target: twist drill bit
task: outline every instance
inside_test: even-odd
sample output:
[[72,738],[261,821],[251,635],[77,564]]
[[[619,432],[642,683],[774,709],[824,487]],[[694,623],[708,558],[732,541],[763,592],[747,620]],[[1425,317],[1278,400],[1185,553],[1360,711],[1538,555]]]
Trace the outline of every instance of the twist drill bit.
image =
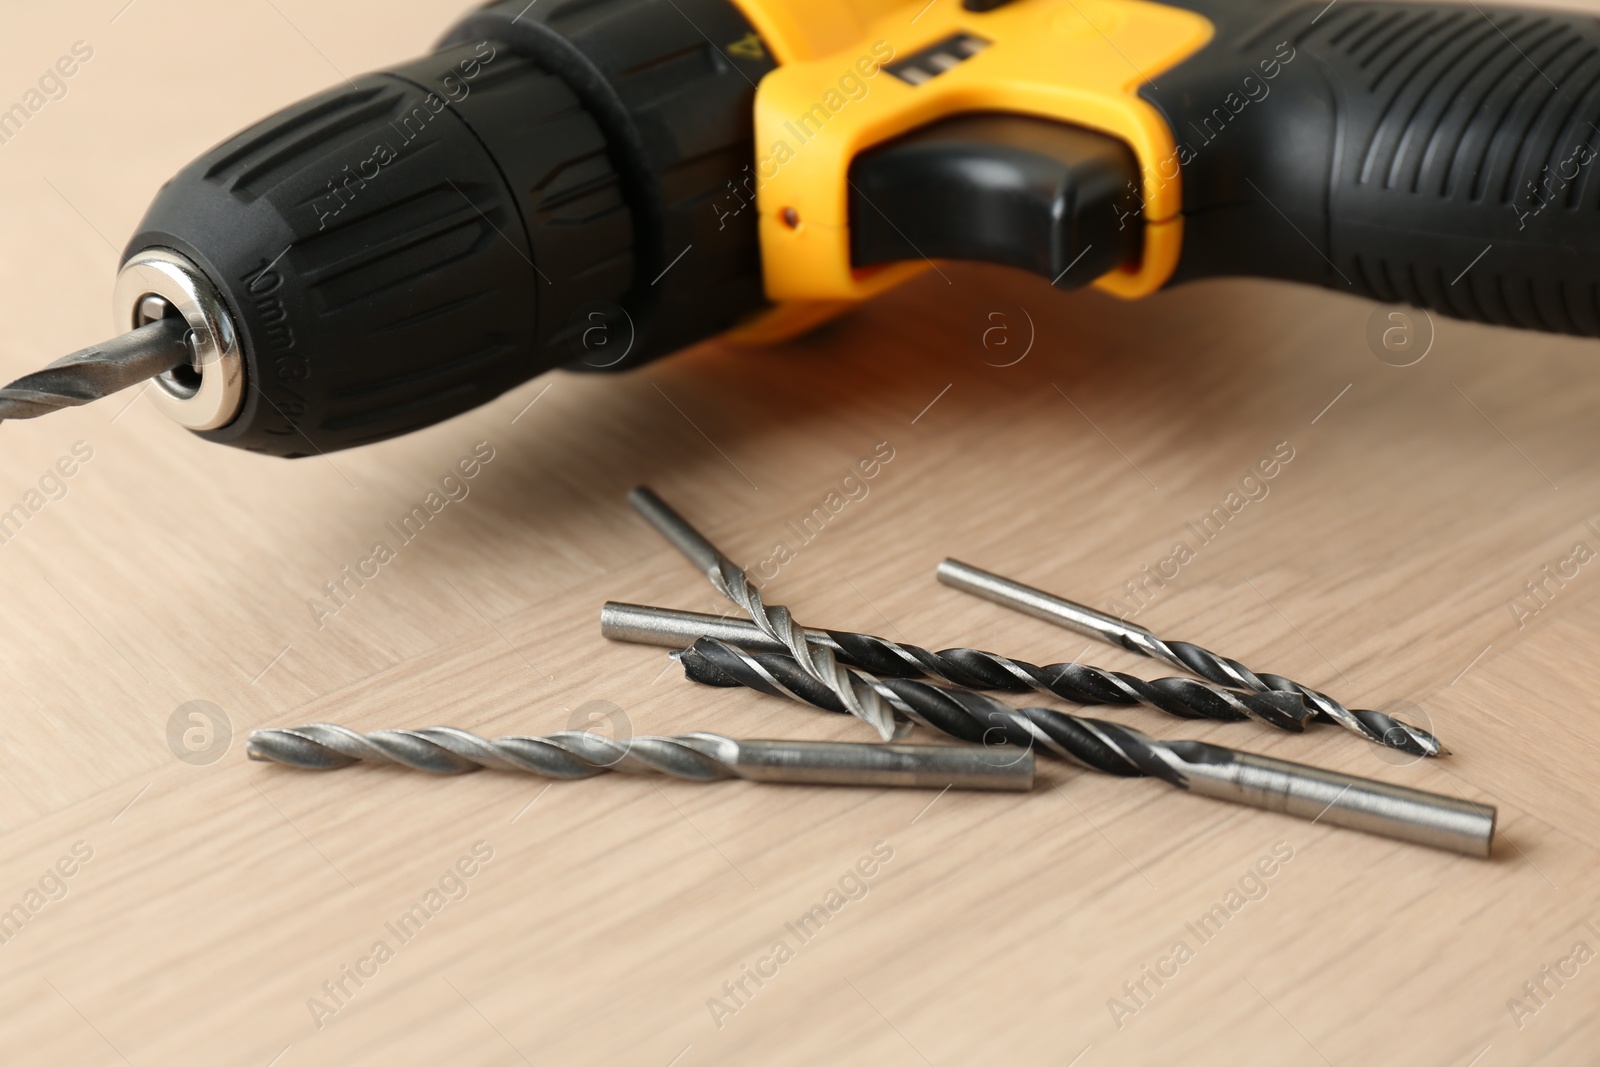
[[[1189,678],[1172,677],[1150,680],[1077,663],[1059,663],[1040,666],[977,650],[959,647],[938,652],[869,635],[838,630],[804,630],[808,643],[825,648],[841,662],[880,677],[928,678],[966,688],[1022,692],[1033,690],[1084,705],[1146,705],[1180,718],[1236,721],[1251,718],[1283,730],[1301,732],[1311,714],[1299,694],[1238,692]],[[785,645],[766,636],[751,622],[697,613],[610,602],[600,612],[603,637],[682,648],[707,635],[753,652],[784,652]]]
[[767,606],[741,569],[647,487],[640,486],[629,493],[629,502],[644,518],[708,577],[715,590],[749,614],[761,632],[787,649],[801,668],[836,694],[850,714],[873,726],[886,741],[896,736],[895,716],[874,690],[853,680],[829,649],[812,646],[785,606]]
[[737,740],[712,733],[697,732],[674,737],[642,736],[620,741],[594,733],[567,731],[540,737],[485,738],[451,727],[377,731],[365,734],[335,724],[315,723],[299,727],[254,730],[247,741],[248,758],[319,770],[335,769],[359,762],[389,764],[440,775],[461,774],[485,768],[570,780],[612,772],[706,782],[736,778],[773,783],[1027,791],[1033,785],[1034,762],[1031,750],[968,746],[762,740]]
[[40,370],[18,378],[0,390],[0,420],[34,418],[62,408],[86,404],[189,362],[193,355],[187,340],[190,327],[181,319],[167,317],[62,358]]
[[1429,732],[1378,711],[1349,708],[1323,693],[1277,674],[1256,674],[1239,662],[1184,641],[1164,641],[1145,628],[949,558],[938,565],[937,579],[945,584],[1077,632],[1186,669],[1218,685],[1237,687],[1263,692],[1299,693],[1320,719],[1332,722],[1370,741],[1418,756],[1431,757],[1448,754],[1448,750]]
[[[916,680],[864,678],[897,710],[914,721],[970,742],[1034,747],[1093,770],[1122,777],[1153,777],[1196,794],[1482,858],[1490,854],[1497,812],[1492,806],[1189,740],[1161,741],[1124,725],[1038,707],[1013,708],[983,693],[947,689]],[[742,686],[838,712],[844,710],[836,695],[798,668],[792,658],[778,653],[750,653],[713,638],[701,638],[689,649],[673,653],[691,680],[712,686]]]

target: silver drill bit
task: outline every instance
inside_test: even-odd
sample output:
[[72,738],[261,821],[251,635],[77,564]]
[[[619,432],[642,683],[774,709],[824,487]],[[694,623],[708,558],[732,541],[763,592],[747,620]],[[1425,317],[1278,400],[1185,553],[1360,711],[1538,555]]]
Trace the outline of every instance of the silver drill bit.
[[[1312,713],[1298,694],[1238,692],[1186,677],[1148,680],[1079,663],[1059,663],[1042,666],[964,647],[939,652],[870,635],[842,631],[806,629],[805,634],[810,645],[825,648],[841,662],[880,677],[925,678],[970,689],[1020,692],[1037,691],[1083,705],[1146,705],[1180,718],[1237,721],[1249,718],[1286,731],[1301,732]],[[746,620],[608,601],[601,611],[601,635],[610,639],[684,649],[700,637],[714,637],[752,652],[785,652],[786,647]]]
[[944,584],[1077,632],[1172,664],[1219,685],[1249,689],[1258,692],[1299,693],[1320,717],[1373,742],[1418,756],[1430,757],[1449,754],[1440,741],[1427,731],[1375,710],[1350,709],[1326,694],[1279,675],[1254,673],[1241,663],[1187,642],[1162,640],[1147,629],[1073,602],[949,558],[938,565],[937,578]]
[[849,713],[874,727],[886,741],[897,735],[894,714],[870,687],[857,684],[828,649],[811,645],[785,606],[767,606],[741,569],[647,487],[641,486],[630,492],[628,499],[637,512],[706,575],[715,590],[750,615],[760,631],[786,648],[805,671],[837,694]]
[[[1162,741],[1124,725],[1038,707],[1015,708],[983,693],[947,689],[920,681],[858,677],[874,687],[899,711],[917,722],[966,741],[1037,748],[1096,771],[1126,777],[1150,776],[1200,795],[1480,858],[1490,855],[1497,813],[1492,806],[1191,740]],[[797,668],[791,657],[778,653],[751,653],[712,638],[702,638],[692,648],[674,654],[691,680],[714,686],[743,686],[833,711],[843,710],[835,696]]]
[[192,351],[188,341],[190,328],[181,318],[168,318],[153,322],[99,344],[59,359],[40,370],[17,379],[0,390],[0,420],[34,418],[63,408],[86,404],[192,361]]
[[697,732],[674,737],[644,736],[621,740],[583,731],[567,731],[540,737],[515,736],[489,739],[452,727],[376,731],[365,734],[335,724],[315,723],[299,727],[254,730],[247,741],[248,758],[319,770],[335,769],[359,762],[391,764],[440,775],[459,774],[486,768],[571,780],[612,772],[706,782],[735,778],[770,783],[984,790],[1027,791],[1033,784],[1034,762],[1031,750],[963,745],[883,744],[773,740],[737,740],[713,733]]

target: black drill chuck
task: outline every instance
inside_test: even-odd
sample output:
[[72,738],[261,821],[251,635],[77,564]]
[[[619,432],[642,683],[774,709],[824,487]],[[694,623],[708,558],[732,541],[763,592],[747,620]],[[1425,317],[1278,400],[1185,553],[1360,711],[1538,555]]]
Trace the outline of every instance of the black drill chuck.
[[[209,291],[218,351],[230,350],[244,386],[191,419],[184,407],[196,384],[175,373],[159,380],[169,410],[207,439],[286,457],[325,452],[395,436],[457,415],[555,366],[625,369],[720,331],[763,305],[754,211],[731,218],[714,204],[751,160],[753,86],[772,64],[759,47],[731,55],[715,43],[758,39],[726,0],[632,0],[598,9],[579,0],[493,4],[471,15],[430,55],[302,101],[232,137],[185,168],[161,190],[127,248],[119,297],[132,327],[157,316],[190,313],[169,285],[174,262],[200,279],[189,287]],[[202,359],[199,375],[221,373]]]

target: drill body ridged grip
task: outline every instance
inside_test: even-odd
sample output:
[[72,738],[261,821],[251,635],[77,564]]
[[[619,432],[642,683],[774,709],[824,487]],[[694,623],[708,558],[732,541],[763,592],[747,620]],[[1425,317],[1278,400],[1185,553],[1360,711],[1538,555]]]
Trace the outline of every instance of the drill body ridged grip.
[[1153,181],[1181,182],[1185,242],[1173,282],[1226,275],[1252,275],[1308,282],[1385,302],[1406,302],[1462,319],[1556,332],[1600,337],[1600,28],[1600,19],[1573,11],[1449,4],[1252,0],[1176,0],[1213,21],[1216,35],[1204,49],[1140,90],[1165,117],[1178,144],[1173,158],[1159,162]]

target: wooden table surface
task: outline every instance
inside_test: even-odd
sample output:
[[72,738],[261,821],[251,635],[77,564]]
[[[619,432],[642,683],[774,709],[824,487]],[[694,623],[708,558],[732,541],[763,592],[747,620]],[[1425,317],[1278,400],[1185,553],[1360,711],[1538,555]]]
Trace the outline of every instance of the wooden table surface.
[[[717,1064],[1593,1064],[1600,1023],[1599,701],[1592,681],[1600,613],[1600,364],[1594,344],[1437,320],[1432,350],[1409,368],[1379,361],[1365,340],[1373,305],[1348,297],[1258,281],[1198,284],[1134,305],[998,270],[945,266],[800,342],[762,353],[708,345],[624,377],[549,375],[443,426],[358,451],[288,463],[197,441],[136,394],[0,431],[0,512],[22,502],[31,517],[0,546],[0,670],[7,696],[0,762],[0,910],[0,1057],[8,1064]],[[671,784],[619,777],[563,785],[492,773],[442,781],[369,768],[316,776],[246,761],[248,729],[326,719],[365,729],[447,723],[492,734],[558,731],[610,701],[613,731],[863,739],[860,724],[745,692],[694,689],[658,650],[602,641],[596,614],[606,598],[722,611],[710,587],[625,507],[634,484],[650,483],[748,566],[791,546],[765,591],[810,624],[1156,673],[1157,667],[935,584],[935,563],[952,555],[1103,607],[1185,542],[1192,557],[1138,610],[1137,621],[1432,727],[1455,754],[1418,765],[1326,726],[1295,737],[1244,724],[1187,724],[1138,709],[1112,714],[1161,737],[1196,737],[1499,805],[1501,838],[1491,861],[1475,861],[1048,764],[1030,795]],[[106,336],[117,251],[162,179],[231,130],[347,74],[420,52],[458,13],[448,1],[200,3],[74,0],[11,10],[0,46],[2,105],[82,40],[94,55],[0,152],[5,320],[0,367],[8,376]],[[475,449],[492,457],[433,521],[336,612],[322,592]],[[790,528],[843,485],[855,494],[808,544]],[[1233,494],[1236,514],[1204,545],[1189,526]],[[862,488],[843,479],[873,452],[893,455]],[[820,903],[830,920],[804,941],[790,926]],[[1191,925],[1220,903],[1230,920],[1202,940]],[[208,738],[192,702],[210,702],[220,723]],[[1275,478],[1246,479],[1276,453]]]

